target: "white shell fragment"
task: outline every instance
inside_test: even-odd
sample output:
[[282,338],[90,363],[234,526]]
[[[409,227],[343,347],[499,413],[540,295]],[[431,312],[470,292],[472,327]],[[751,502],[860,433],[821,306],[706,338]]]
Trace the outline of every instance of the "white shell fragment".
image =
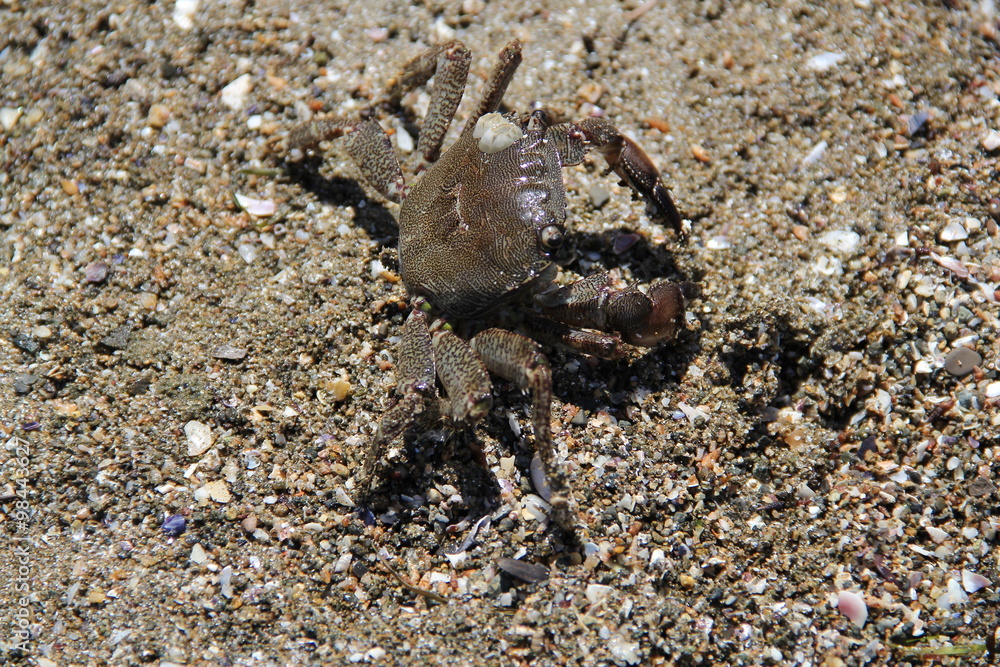
[[842,613],[858,628],[863,628],[867,620],[868,614],[867,606],[863,598],[857,594],[846,591],[840,591],[838,598],[838,610]]
[[979,574],[966,570],[962,570],[962,585],[966,592],[970,593],[974,593],[981,589],[991,585],[991,581],[987,578]]
[[861,236],[855,232],[847,230],[834,230],[822,233],[817,237],[817,241],[822,245],[840,254],[852,254],[860,244]]
[[194,25],[194,16],[198,9],[199,0],[178,0],[176,1],[172,17],[176,25],[183,30],[190,30]]
[[223,88],[220,93],[221,102],[234,111],[238,111],[245,105],[246,99],[252,87],[252,80],[249,74],[243,74],[235,79]]
[[500,113],[494,112],[482,116],[477,122],[473,134],[474,138],[479,139],[478,147],[483,152],[489,154],[495,153],[508,147],[520,139],[523,135],[522,130],[516,125],[508,121]]
[[338,486],[335,490],[335,498],[337,502],[341,505],[348,507],[355,507],[355,502],[351,499],[343,488]]
[[948,584],[947,591],[938,597],[936,601],[939,609],[950,612],[953,606],[965,604],[969,599],[967,594],[962,588],[961,584],[955,579],[949,579]]
[[533,485],[539,496],[547,502],[551,502],[551,490],[545,472],[544,465],[541,460],[540,455],[536,452],[530,464],[530,474]]
[[196,543],[192,548],[189,559],[196,564],[202,564],[208,560],[208,556],[204,549],[200,544]]
[[239,208],[256,217],[268,217],[274,214],[276,210],[275,202],[271,200],[262,200],[249,197],[238,193],[234,193],[234,198]]
[[608,649],[615,660],[616,664],[635,665],[640,664],[642,658],[639,652],[640,643],[626,640],[620,633],[614,633],[607,641]]
[[231,565],[227,565],[220,571],[219,580],[222,595],[230,599],[233,597],[234,593],[232,582],[233,569]]
[[406,154],[412,153],[415,148],[415,144],[413,138],[400,122],[396,127],[395,137],[398,150],[403,153]]
[[809,153],[803,158],[802,163],[804,165],[810,165],[822,159],[828,147],[828,141],[822,140],[813,146]]
[[598,584],[589,584],[585,590],[585,597],[590,604],[596,604],[606,599],[613,593],[614,589],[610,586]]
[[228,503],[231,499],[231,495],[224,480],[216,480],[206,484],[204,488],[206,489],[210,498],[214,501],[220,503]]
[[936,544],[942,544],[950,537],[946,531],[933,526],[927,526],[926,529],[927,533]]
[[806,64],[809,69],[819,72],[826,71],[844,59],[846,55],[842,53],[837,53],[825,51],[811,57]]
[[2,125],[5,131],[11,131],[23,113],[21,108],[4,107],[0,109],[0,125]]
[[211,447],[213,440],[211,429],[208,425],[195,421],[189,421],[184,428],[185,433],[188,439],[188,456],[199,456],[204,453]]
[[965,227],[960,220],[956,219],[950,222],[941,229],[939,233],[939,240],[946,242],[950,242],[968,239],[968,233]]

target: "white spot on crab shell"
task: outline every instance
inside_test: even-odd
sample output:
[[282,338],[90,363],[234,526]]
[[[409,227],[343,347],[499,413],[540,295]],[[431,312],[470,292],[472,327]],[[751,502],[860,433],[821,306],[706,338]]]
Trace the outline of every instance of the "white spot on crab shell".
[[479,139],[478,147],[483,152],[489,154],[495,153],[508,147],[518,141],[523,135],[522,130],[515,124],[508,121],[500,113],[494,112],[482,116],[477,122],[473,134],[474,138]]

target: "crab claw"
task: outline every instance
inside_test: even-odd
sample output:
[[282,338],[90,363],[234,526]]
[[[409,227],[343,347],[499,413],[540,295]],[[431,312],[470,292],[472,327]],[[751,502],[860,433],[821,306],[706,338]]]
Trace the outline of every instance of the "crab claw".
[[682,219],[669,193],[660,180],[660,173],[649,156],[633,140],[623,136],[624,144],[616,162],[611,164],[613,170],[634,190],[644,196],[655,212],[664,217],[679,234],[682,230]]
[[634,285],[624,290],[610,294],[606,306],[606,314],[608,327],[619,332],[624,340],[630,344],[645,347],[653,347],[662,340],[673,337],[681,325],[684,317],[685,307],[683,292],[677,284],[668,282],[660,282],[650,286],[648,293],[644,293]]
[[677,232],[683,234],[682,218],[669,193],[662,183],[660,173],[653,161],[638,144],[623,134],[604,118],[591,118],[580,122],[577,126],[591,146],[603,155],[609,166],[628,186],[645,198],[655,214],[664,217]]

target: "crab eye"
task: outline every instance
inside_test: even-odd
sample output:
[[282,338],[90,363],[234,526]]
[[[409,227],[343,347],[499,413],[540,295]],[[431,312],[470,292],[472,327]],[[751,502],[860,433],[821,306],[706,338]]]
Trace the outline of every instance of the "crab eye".
[[540,235],[540,239],[542,246],[549,250],[554,250],[559,248],[562,244],[564,236],[564,228],[560,225],[548,225],[541,230]]

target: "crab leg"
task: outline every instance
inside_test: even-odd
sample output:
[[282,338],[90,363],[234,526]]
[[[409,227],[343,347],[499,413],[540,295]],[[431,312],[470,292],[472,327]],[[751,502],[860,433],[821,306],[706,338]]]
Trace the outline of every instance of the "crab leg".
[[667,189],[663,186],[660,173],[651,159],[639,145],[624,135],[611,123],[603,118],[589,118],[577,123],[553,125],[548,129],[546,137],[555,142],[563,167],[579,164],[590,149],[596,150],[603,155],[609,166],[628,186],[645,198],[652,208],[665,218],[677,232],[682,233],[681,217]]
[[533,400],[532,419],[537,451],[545,468],[552,494],[550,499],[557,522],[566,527],[571,527],[569,507],[570,501],[565,475],[556,459],[556,452],[552,442],[550,419],[552,395],[552,384],[550,367],[538,344],[523,335],[500,329],[493,328],[481,332],[472,339],[471,346],[483,361],[489,371],[513,383],[521,389],[531,391]]
[[289,138],[290,149],[312,153],[321,142],[348,136],[347,151],[358,166],[367,181],[383,196],[392,202],[399,203],[405,198],[408,189],[390,140],[380,125],[374,121],[366,121],[356,124],[334,119],[325,119],[305,123],[294,129]]
[[443,402],[442,410],[454,423],[466,423],[478,420],[487,414],[492,404],[492,385],[487,370],[469,344],[449,331],[436,331],[433,335],[433,346],[438,376],[447,394],[447,399]]
[[497,111],[508,86],[522,60],[522,46],[519,41],[515,40],[507,44],[499,55],[498,61],[490,75],[481,101],[476,112],[470,119],[469,124],[473,125],[483,115]]
[[636,283],[622,290],[613,289],[608,273],[599,273],[567,286],[536,295],[535,300],[548,316],[573,327],[581,327],[619,333],[627,343],[650,348],[662,340],[673,336],[683,321],[685,306],[683,293],[679,285],[664,281],[653,283],[644,293]]
[[411,427],[435,421],[439,418],[439,402],[435,385],[435,363],[431,336],[424,313],[415,309],[405,323],[397,368],[399,376],[396,391],[401,399],[382,415],[377,435],[373,438],[363,465],[362,479],[366,484],[371,481],[374,467],[381,458],[385,447]]
[[460,41],[455,40],[426,51],[406,64],[401,75],[389,83],[387,96],[389,104],[396,106],[407,91],[424,84],[434,75],[436,80],[430,91],[430,106],[421,128],[417,149],[425,162],[431,163],[437,160],[443,140],[463,96],[472,54]]

